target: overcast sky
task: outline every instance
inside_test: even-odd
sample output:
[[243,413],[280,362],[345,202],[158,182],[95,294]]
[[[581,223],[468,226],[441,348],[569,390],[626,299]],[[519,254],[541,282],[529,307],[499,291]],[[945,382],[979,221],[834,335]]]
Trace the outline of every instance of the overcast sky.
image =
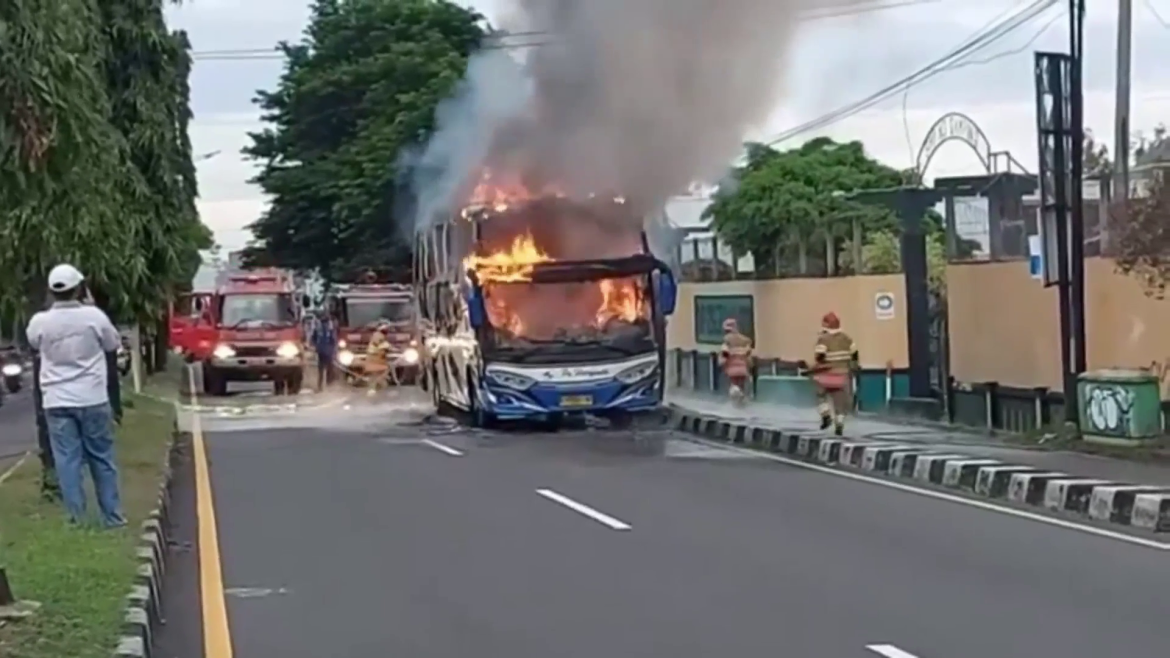
[[[923,5],[890,9],[856,18],[807,21],[794,48],[787,94],[768,123],[749,132],[744,138],[756,139],[771,136],[868,95],[938,58],[999,14],[1020,3],[1004,0],[972,3],[967,0],[941,0]],[[976,56],[978,60],[1009,52],[985,65],[965,67],[940,75],[868,111],[801,138],[824,134],[840,139],[861,139],[875,157],[897,167],[906,167],[934,121],[948,111],[960,111],[972,117],[985,131],[994,150],[1008,150],[1031,171],[1036,161],[1035,109],[1032,76],[1032,50],[1064,50],[1067,18],[1054,9]],[[261,213],[265,203],[259,190],[247,183],[255,168],[238,153],[248,142],[247,132],[259,128],[258,114],[251,101],[255,91],[274,87],[281,69],[280,60],[218,60],[199,58],[194,69],[192,83],[194,121],[191,132],[196,153],[221,152],[199,164],[202,217],[226,249],[240,248],[250,237],[244,227]],[[189,31],[195,52],[271,48],[280,40],[298,40],[307,20],[309,0],[200,0],[169,9],[171,26]],[[1146,131],[1161,121],[1170,122],[1170,68],[1158,64],[1170,61],[1170,0],[1135,2],[1132,126]],[[1086,122],[1107,143],[1112,144],[1113,92],[1116,40],[1115,3],[1091,3],[1086,36]],[[938,152],[928,171],[929,177],[979,173],[978,160],[963,145],[949,144]],[[509,0],[473,0],[469,3],[498,23]]]

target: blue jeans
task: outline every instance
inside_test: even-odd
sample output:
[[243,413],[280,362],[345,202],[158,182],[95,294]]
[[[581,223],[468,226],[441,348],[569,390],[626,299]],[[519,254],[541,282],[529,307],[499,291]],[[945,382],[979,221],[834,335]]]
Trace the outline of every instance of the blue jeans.
[[121,507],[118,485],[118,476],[114,453],[113,419],[110,405],[103,404],[89,407],[56,408],[46,409],[46,419],[63,502],[70,517],[76,522],[82,522],[86,512],[83,466],[88,464],[104,526],[118,527],[126,524]]

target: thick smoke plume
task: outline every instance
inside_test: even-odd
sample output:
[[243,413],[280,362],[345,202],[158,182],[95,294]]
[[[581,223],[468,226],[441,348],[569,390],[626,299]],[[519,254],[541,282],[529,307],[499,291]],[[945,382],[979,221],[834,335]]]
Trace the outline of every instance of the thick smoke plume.
[[639,213],[655,212],[671,195],[682,193],[694,180],[717,180],[741,152],[743,135],[762,124],[776,108],[784,90],[788,56],[804,12],[848,5],[861,0],[512,0],[512,13],[524,24],[515,29],[540,31],[541,36],[525,38],[542,44],[521,51],[527,56],[522,66],[504,49],[477,54],[460,91],[439,113],[439,131],[415,163],[416,226],[455,209],[483,166],[517,175],[539,187],[550,182],[574,196],[590,193],[624,196]]

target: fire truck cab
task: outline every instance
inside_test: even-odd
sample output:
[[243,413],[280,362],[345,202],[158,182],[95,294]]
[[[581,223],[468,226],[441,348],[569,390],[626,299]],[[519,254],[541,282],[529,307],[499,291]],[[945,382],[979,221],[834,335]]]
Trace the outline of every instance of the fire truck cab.
[[419,356],[415,322],[412,285],[397,283],[370,283],[368,276],[364,282],[334,286],[327,299],[328,313],[336,320],[338,340],[337,362],[344,370],[349,381],[362,375],[368,346],[375,331],[381,325],[389,327],[386,336],[391,345],[390,365],[398,374],[398,382],[414,383],[417,378]]
[[208,395],[225,395],[229,381],[273,381],[277,394],[297,394],[302,386],[305,366],[304,331],[301,322],[302,302],[297,296],[296,282],[290,272],[278,268],[237,272],[226,275],[203,308],[199,324],[208,328],[209,349],[196,349],[191,355],[202,362],[204,390]]

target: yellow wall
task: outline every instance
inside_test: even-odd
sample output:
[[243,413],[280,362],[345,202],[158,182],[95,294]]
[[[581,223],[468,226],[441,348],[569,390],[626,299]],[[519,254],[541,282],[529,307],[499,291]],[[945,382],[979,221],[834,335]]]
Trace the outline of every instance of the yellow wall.
[[[760,357],[812,361],[812,349],[824,314],[832,310],[840,317],[843,329],[853,337],[858,346],[863,367],[885,367],[888,360],[896,369],[908,366],[904,282],[902,274],[852,277],[713,282],[681,284],[676,310],[668,325],[668,344],[671,348],[713,350],[716,346],[695,343],[695,295],[752,295],[754,300],[754,320],[757,353]],[[874,306],[875,296],[882,292],[892,293],[895,299],[894,318],[886,320],[877,319]]]
[[[1025,387],[1038,386],[1060,389],[1060,340],[1057,292],[1030,278],[1026,262],[951,264],[947,273],[950,332],[951,369],[954,377],[963,382],[997,381],[1006,385]],[[1146,297],[1136,279],[1116,273],[1112,260],[1093,258],[1086,261],[1086,313],[1087,355],[1089,368],[1153,368],[1163,379],[1163,397],[1170,397],[1166,373],[1170,364],[1170,302]]]

